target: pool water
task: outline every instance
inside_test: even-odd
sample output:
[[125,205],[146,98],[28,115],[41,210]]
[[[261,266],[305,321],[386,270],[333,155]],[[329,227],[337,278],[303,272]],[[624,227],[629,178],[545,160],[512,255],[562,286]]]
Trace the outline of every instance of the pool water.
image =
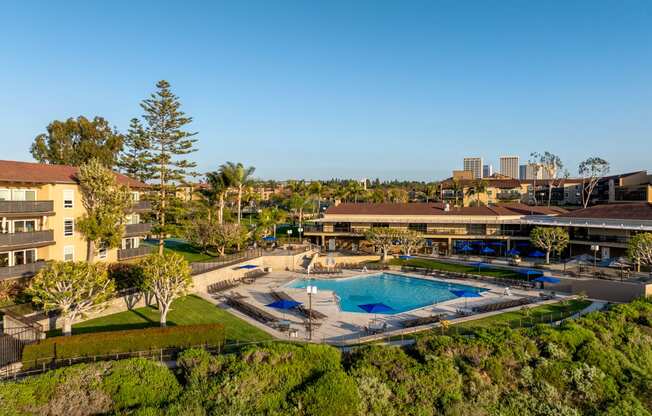
[[335,292],[340,300],[339,304],[342,311],[351,312],[366,313],[357,305],[375,303],[383,303],[394,309],[386,314],[396,314],[457,298],[450,290],[466,290],[479,293],[485,291],[486,289],[465,285],[409,277],[387,273],[375,275],[336,279],[299,279],[291,282],[285,287],[296,288],[305,288],[309,285],[317,286],[319,290],[326,290]]

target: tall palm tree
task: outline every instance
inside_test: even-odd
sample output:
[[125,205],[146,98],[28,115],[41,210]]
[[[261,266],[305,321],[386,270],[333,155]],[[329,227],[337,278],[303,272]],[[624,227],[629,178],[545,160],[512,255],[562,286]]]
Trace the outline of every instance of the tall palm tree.
[[458,206],[458,202],[460,194],[463,192],[463,187],[459,180],[454,178],[452,181],[451,185],[451,189],[454,193],[455,206]]
[[349,197],[353,197],[355,203],[359,202],[358,201],[358,197],[362,197],[364,193],[364,189],[360,182],[352,180],[347,185],[348,190],[349,194]]
[[227,163],[220,166],[220,171],[229,181],[230,187],[237,189],[238,224],[241,224],[242,214],[242,199],[243,189],[251,180],[256,167],[245,167],[242,163],[226,162]]
[[467,189],[464,195],[470,199],[471,199],[477,194],[477,190],[475,184],[471,184]]
[[223,224],[225,199],[230,187],[229,178],[220,171],[214,171],[206,174],[208,187],[200,190],[200,194],[204,197],[209,207],[209,219],[210,217],[210,213],[217,204],[218,212],[217,210],[219,224]]
[[286,220],[287,216],[287,212],[283,210],[274,207],[262,209],[259,215],[259,226],[268,232],[271,229],[274,237],[276,238],[276,229],[277,225],[282,223]]
[[297,193],[293,194],[289,201],[289,206],[292,211],[295,212],[299,222],[299,227],[302,227],[303,219],[303,214],[305,210],[311,206],[311,201],[302,194]]
[[321,204],[322,193],[323,187],[320,181],[314,181],[309,185],[308,190],[309,194],[314,197],[316,197],[315,213],[319,215],[319,211]]
[[427,204],[430,201],[435,201],[440,197],[441,189],[441,184],[438,182],[434,182],[426,185],[424,192]]
[[372,191],[369,197],[370,201],[370,202],[377,203],[382,203],[386,201],[386,196],[385,192],[381,189],[376,188]]
[[476,196],[477,204],[480,205],[480,201],[479,199],[480,195],[486,194],[487,192],[488,186],[488,182],[485,180],[480,180],[475,184],[476,192]]

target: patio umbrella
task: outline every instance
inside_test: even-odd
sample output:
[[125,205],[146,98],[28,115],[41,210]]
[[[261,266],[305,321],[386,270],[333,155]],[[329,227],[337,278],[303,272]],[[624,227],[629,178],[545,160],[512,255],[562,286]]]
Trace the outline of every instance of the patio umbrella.
[[553,284],[560,283],[561,280],[560,279],[549,276],[543,276],[533,279],[533,281],[534,281],[542,283],[549,283]]
[[264,241],[269,242],[273,242],[277,240],[276,237],[271,236],[267,236],[263,238]]
[[496,246],[504,246],[507,245],[503,242],[490,242],[489,244]]
[[404,260],[408,260],[414,258],[414,256],[405,255],[401,255],[400,257],[399,255],[399,259]]
[[281,299],[267,305],[265,306],[281,310],[283,311],[283,317],[285,320],[285,312],[290,309],[291,309],[295,308],[303,303],[291,300]]
[[514,248],[512,248],[505,253],[510,256],[515,256],[520,255],[520,251]]
[[543,276],[544,273],[542,271],[533,269],[523,269],[525,270],[520,270],[519,273],[525,275],[529,282],[530,277],[534,276],[541,277],[539,276]]
[[489,247],[484,247],[481,251],[482,254],[491,254],[495,253],[495,250]]
[[260,267],[257,265],[244,265],[242,266],[236,267],[235,270],[244,269],[254,269]]
[[536,250],[532,252],[530,254],[531,257],[545,257],[546,255],[546,254],[539,250]]
[[451,293],[458,297],[462,297],[465,298],[465,310],[467,306],[467,299],[470,298],[474,298],[481,297],[481,295],[477,292],[472,291],[468,290],[450,290]]
[[528,246],[531,244],[527,242],[522,242],[520,241],[515,243],[516,246]]
[[460,248],[458,248],[458,251],[464,252],[468,252],[473,251],[473,248],[468,245],[465,245]]

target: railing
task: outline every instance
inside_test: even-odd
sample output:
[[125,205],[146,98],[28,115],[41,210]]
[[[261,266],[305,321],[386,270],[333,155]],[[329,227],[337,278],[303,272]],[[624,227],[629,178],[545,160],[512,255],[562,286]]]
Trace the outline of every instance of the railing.
[[140,200],[138,201],[133,201],[132,206],[132,210],[135,211],[146,211],[151,210],[151,205],[152,207],[151,201],[144,200]]
[[126,249],[122,249],[118,250],[118,260],[124,260],[138,257],[147,256],[153,251],[153,247],[149,246],[141,246],[141,247]]
[[616,236],[592,235],[575,235],[570,238],[571,240],[591,242],[609,242],[625,244],[629,243],[630,237]]
[[47,263],[46,261],[36,261],[38,262],[14,266],[0,267],[0,279],[7,278],[30,277],[36,274],[40,269],[44,267]]
[[504,193],[499,193],[496,195],[497,199],[504,200],[515,200],[520,199],[522,195],[521,194],[516,192],[512,193],[511,192],[508,192]]
[[34,244],[48,242],[54,242],[54,235],[52,230],[43,230],[41,231],[11,233],[0,234],[0,247],[19,246],[29,244]]
[[190,264],[192,271],[192,275],[200,274],[212,271],[248,260],[260,257],[264,254],[263,249],[257,248],[255,249],[250,249],[243,252],[224,256],[216,260],[212,260],[204,262],[195,262]]
[[0,202],[0,213],[29,213],[54,212],[54,201],[50,200],[40,201],[10,201],[4,200]]
[[125,235],[129,236],[147,234],[151,231],[152,227],[152,223],[140,223],[138,224],[127,224],[125,227]]

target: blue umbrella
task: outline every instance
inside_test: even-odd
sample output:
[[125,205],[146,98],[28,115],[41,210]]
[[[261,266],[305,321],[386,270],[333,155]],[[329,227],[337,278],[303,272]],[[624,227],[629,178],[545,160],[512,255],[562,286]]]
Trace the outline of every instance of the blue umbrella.
[[539,250],[535,250],[535,251],[530,253],[530,256],[533,257],[545,257],[546,255],[546,254]]
[[531,245],[527,242],[516,242],[515,245],[518,246],[528,246]]
[[301,305],[301,302],[299,302],[292,300],[281,299],[265,306],[269,307],[282,310],[284,319],[285,319],[285,312],[290,309],[296,308],[297,306]]
[[514,248],[508,250],[506,254],[511,256],[515,256],[520,255],[520,251]]
[[413,256],[406,255],[403,255],[399,256],[399,259],[404,260],[408,260],[414,258]]
[[236,267],[235,270],[244,269],[254,269],[260,267],[256,265],[244,265],[242,266]]
[[473,251],[473,248],[467,245],[465,245],[458,249],[459,251],[466,252]]
[[543,272],[539,270],[530,269],[526,269],[524,270],[520,270],[519,273],[525,275],[528,279],[533,276],[537,276],[538,277],[543,276],[544,273]]
[[478,269],[479,272],[481,268],[486,265],[485,263],[481,262],[473,262],[475,263],[470,263],[471,266],[479,268]]
[[276,237],[271,236],[267,236],[263,238],[263,240],[269,242],[273,242],[277,240]]
[[486,247],[481,250],[481,253],[486,254],[491,254],[495,253],[495,250],[489,247]]
[[368,313],[375,313],[373,314],[382,313],[386,313],[394,311],[395,310],[391,307],[382,303],[373,303],[369,304],[366,304],[358,305],[359,308],[362,309]]
[[458,297],[462,297],[465,298],[465,309],[467,306],[467,298],[474,298],[481,297],[481,295],[477,292],[472,291],[468,290],[450,290],[451,293]]
[[489,244],[496,246],[504,246],[507,245],[503,242],[492,242]]
[[532,279],[537,282],[545,283],[549,283],[554,284],[559,283],[562,281],[560,279],[549,276],[543,276]]

